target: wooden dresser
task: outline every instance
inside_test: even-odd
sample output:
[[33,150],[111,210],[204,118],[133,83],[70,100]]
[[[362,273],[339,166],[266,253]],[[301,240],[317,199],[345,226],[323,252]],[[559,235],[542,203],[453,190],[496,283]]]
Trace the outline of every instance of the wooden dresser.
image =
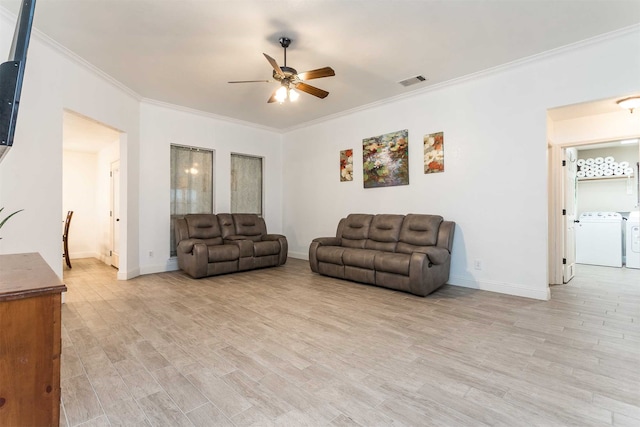
[[61,293],[67,289],[38,253],[22,254],[0,255],[0,426],[58,426],[60,413],[60,364],[61,342]]

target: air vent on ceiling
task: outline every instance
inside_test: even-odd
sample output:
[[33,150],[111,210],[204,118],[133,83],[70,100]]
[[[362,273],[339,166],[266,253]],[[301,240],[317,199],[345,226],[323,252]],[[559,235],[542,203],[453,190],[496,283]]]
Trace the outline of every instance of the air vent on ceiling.
[[399,82],[398,83],[405,87],[413,85],[428,80],[424,76],[420,75],[413,77],[403,80]]

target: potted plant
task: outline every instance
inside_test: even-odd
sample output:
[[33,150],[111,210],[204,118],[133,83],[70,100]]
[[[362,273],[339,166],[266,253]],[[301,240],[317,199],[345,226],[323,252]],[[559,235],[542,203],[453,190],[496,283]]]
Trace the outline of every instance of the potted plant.
[[[24,209],[20,209],[20,210],[14,212],[9,215],[0,221],[0,230],[4,225],[10,218],[23,210]],[[0,209],[0,214],[4,209],[4,207],[3,207],[1,208]],[[1,240],[1,236],[0,238]]]

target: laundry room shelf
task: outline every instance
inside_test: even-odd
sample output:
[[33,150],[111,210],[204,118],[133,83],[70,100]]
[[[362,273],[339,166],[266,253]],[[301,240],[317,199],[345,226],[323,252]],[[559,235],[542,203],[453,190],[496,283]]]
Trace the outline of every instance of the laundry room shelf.
[[626,179],[630,177],[632,178],[635,175],[632,174],[628,175],[616,175],[612,176],[592,177],[583,177],[577,178],[577,181],[587,181],[608,180],[619,180]]

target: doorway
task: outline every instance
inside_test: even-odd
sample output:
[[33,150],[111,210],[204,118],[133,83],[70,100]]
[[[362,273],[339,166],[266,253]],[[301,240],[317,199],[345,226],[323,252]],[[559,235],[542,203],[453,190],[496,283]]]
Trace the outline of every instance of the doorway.
[[577,269],[583,268],[587,265],[615,268],[626,266],[626,224],[632,213],[638,210],[639,199],[638,160],[638,138],[577,145],[563,148],[563,248],[563,283],[569,282]]
[[[587,103],[555,108],[548,111],[549,208],[549,283],[553,285],[570,282],[574,274],[579,273],[580,267],[586,265],[571,259],[575,251],[575,241],[576,225],[580,227],[580,217],[582,213],[592,211],[604,211],[621,212],[627,217],[629,211],[638,210],[638,169],[637,160],[640,155],[640,150],[637,141],[640,137],[640,117],[620,108],[616,103],[617,97]],[[578,176],[573,180],[568,176],[572,173],[566,168],[573,167],[577,176],[577,162],[582,157],[602,158],[602,162],[613,153],[608,151],[626,144],[628,150],[635,154],[635,168],[631,183],[624,177],[611,178],[591,177],[598,179],[590,180]],[[631,197],[635,197],[631,205],[621,206],[605,199],[613,195],[620,197],[621,190],[626,198],[628,190],[632,192]],[[606,184],[610,190],[594,192],[594,197],[586,197],[580,193],[589,186],[602,186]],[[571,191],[572,185],[575,192],[575,202],[571,203]],[[586,203],[587,199],[600,200],[601,204]],[[610,189],[615,182],[619,188]],[[637,273],[640,280],[640,269],[631,273]],[[575,162],[570,164],[572,155]]]
[[[68,236],[69,255],[71,259],[86,258],[95,258],[111,266],[114,246],[120,249],[119,226],[113,227],[110,214],[114,208],[118,210],[118,220],[120,216],[120,173],[119,158],[122,133],[95,120],[71,111],[63,111],[63,195],[62,206],[64,215],[69,211],[74,211],[73,219]],[[116,164],[118,182],[114,185],[112,181],[112,171]],[[116,267],[118,263],[118,255],[122,252],[116,249]],[[63,272],[69,268],[63,268]]]

